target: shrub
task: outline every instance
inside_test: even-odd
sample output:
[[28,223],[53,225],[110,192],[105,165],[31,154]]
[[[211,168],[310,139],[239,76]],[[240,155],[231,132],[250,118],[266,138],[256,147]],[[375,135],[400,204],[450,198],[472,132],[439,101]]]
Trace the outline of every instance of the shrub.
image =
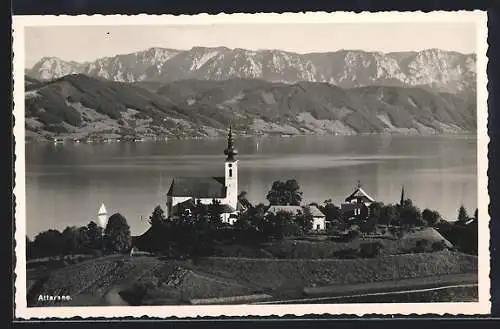
[[383,246],[380,242],[376,241],[377,242],[372,242],[362,243],[360,246],[360,256],[364,258],[372,258],[377,256],[380,254],[380,250],[384,247]]
[[439,241],[432,243],[432,250],[435,251],[441,251],[448,248],[447,247],[446,244],[444,240],[440,240],[442,241]]
[[335,253],[332,253],[333,258],[348,259],[354,259],[359,257],[359,252],[357,249],[351,248],[345,248],[347,249],[343,249],[333,252]]

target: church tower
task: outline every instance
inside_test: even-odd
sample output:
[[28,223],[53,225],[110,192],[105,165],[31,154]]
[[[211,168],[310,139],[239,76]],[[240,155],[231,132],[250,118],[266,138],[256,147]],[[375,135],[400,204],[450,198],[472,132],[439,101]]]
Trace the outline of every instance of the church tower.
[[226,156],[225,163],[225,185],[227,190],[226,199],[228,204],[235,209],[237,208],[238,196],[238,160],[234,159],[238,152],[234,146],[231,126],[230,125],[228,135],[227,144],[227,148],[223,151]]

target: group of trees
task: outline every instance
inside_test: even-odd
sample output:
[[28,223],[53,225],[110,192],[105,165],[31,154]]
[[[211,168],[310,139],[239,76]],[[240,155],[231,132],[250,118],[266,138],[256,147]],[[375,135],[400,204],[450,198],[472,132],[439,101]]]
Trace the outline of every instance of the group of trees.
[[62,231],[52,229],[42,232],[35,236],[33,242],[26,236],[26,250],[28,259],[52,256],[57,256],[75,254],[108,253],[114,253],[129,252],[132,243],[130,232],[130,228],[126,220],[121,214],[117,213],[109,217],[108,222],[104,230],[92,220],[88,225],[80,227],[67,227]]
[[148,220],[152,227],[145,234],[136,240],[136,244],[142,249],[154,252],[160,252],[169,254],[178,253],[185,255],[203,255],[210,254],[216,241],[221,239],[221,237],[227,234],[228,225],[224,224],[221,217],[223,211],[221,203],[214,199],[212,203],[207,205],[198,201],[193,205],[178,205],[177,211],[178,215],[174,218],[166,218],[163,210],[159,205],[154,209],[152,214]]
[[471,254],[477,254],[478,250],[478,209],[475,210],[473,217],[469,216],[467,211],[463,205],[459,208],[458,213],[457,220],[453,222],[443,221],[438,224],[437,228],[442,235],[456,247],[463,252]]
[[272,239],[280,239],[286,236],[294,236],[303,234],[312,228],[312,216],[306,212],[293,214],[285,212],[271,213],[267,212],[268,207],[264,204],[252,205],[248,202],[248,209],[240,215],[232,226],[222,221],[222,209],[219,201],[213,200],[211,204],[204,204],[199,201],[185,209],[181,207],[176,211],[178,215],[173,218],[167,218],[160,206],[156,207],[150,217],[151,228],[148,232],[136,241],[139,248],[154,252],[159,252],[173,256],[204,256],[212,254],[215,246],[219,243],[236,240],[240,243],[247,243],[251,244],[266,241]]
[[285,211],[279,211],[275,213],[267,212],[268,207],[263,204],[259,204],[248,209],[247,211],[240,215],[234,226],[235,233],[239,238],[239,240],[249,242],[264,241],[270,239],[280,239],[289,236],[299,236],[308,232],[312,227],[312,217],[306,208],[302,211],[296,213],[292,213]]
[[[376,224],[410,227],[421,226],[434,226],[442,219],[440,214],[436,210],[426,209],[422,211],[414,205],[411,199],[406,199],[400,204],[384,204],[380,202],[372,203],[370,207],[367,211],[368,216],[367,220],[363,219],[363,230],[368,231],[373,230]],[[302,193],[299,185],[296,180],[289,180],[285,181],[275,181],[267,195],[267,199],[270,205],[300,205],[302,201]],[[321,204],[314,203],[310,204],[316,206],[325,216],[327,221],[341,226],[346,223],[347,218],[343,218],[340,207],[336,206],[330,198]]]
[[404,228],[428,226],[435,226],[442,218],[438,212],[427,208],[422,211],[414,205],[411,199],[406,199],[400,204],[384,204],[380,202],[372,203],[370,206],[368,219],[363,227],[365,230],[370,231],[377,224],[397,226]]
[[[267,195],[268,205],[260,204],[252,205],[246,197],[246,193],[242,192],[238,197],[239,201],[247,209],[238,218],[232,226],[222,221],[223,207],[215,198],[211,204],[204,204],[198,201],[193,204],[177,204],[177,217],[167,219],[160,205],[156,207],[149,219],[151,229],[135,241],[138,247],[145,250],[156,252],[194,256],[211,255],[217,243],[234,240],[239,242],[252,244],[269,240],[306,234],[312,227],[312,217],[306,206],[298,214],[281,211],[275,213],[267,212],[270,205],[290,205],[299,206],[303,200],[299,184],[295,180],[275,181]],[[61,232],[52,229],[39,233],[33,241],[27,238],[27,258],[72,254],[105,253],[119,253],[128,252],[133,245],[127,220],[119,212],[110,217],[104,230],[92,221],[87,226],[77,227],[68,227]],[[453,224],[443,221],[438,211],[427,209],[420,211],[410,199],[406,199],[400,204],[385,204],[378,202],[373,203],[367,211],[369,217],[358,221],[360,231],[367,233],[374,231],[377,225],[399,226],[403,229],[418,226],[430,226],[438,228],[453,244],[465,239],[469,241],[466,248],[477,252],[477,244],[470,236],[475,234],[477,243],[477,208],[471,226],[469,217],[463,205],[459,210],[457,223]],[[327,221],[334,224],[336,228],[348,228],[354,221],[343,218],[341,209],[329,199],[320,204],[313,203],[325,216]]]
[[295,179],[291,179],[286,181],[274,181],[270,190],[267,195],[266,199],[268,200],[270,205],[287,205],[300,206],[302,199],[302,192],[300,191],[300,187],[298,183]]

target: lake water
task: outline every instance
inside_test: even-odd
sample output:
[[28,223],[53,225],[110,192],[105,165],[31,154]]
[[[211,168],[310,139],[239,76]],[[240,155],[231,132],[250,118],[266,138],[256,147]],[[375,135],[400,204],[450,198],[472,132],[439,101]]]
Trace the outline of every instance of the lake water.
[[[302,136],[289,138],[259,137],[235,140],[239,152],[239,189],[247,191],[251,202],[266,202],[265,197],[273,181],[294,178],[300,183],[305,202],[320,201],[331,198],[337,205],[352,192],[358,180],[372,197],[385,203],[399,202],[402,184],[407,196],[422,209],[427,207],[437,210],[448,219],[455,219],[459,206],[463,203],[471,215],[477,207],[477,141],[475,136],[419,137],[405,136]],[[96,144],[26,144],[26,173],[27,235],[32,237],[42,230],[85,225],[91,220],[95,221],[100,204],[104,202],[110,214],[119,212],[126,217],[133,234],[142,234],[149,226],[146,221],[156,204],[165,207],[166,194],[173,176],[223,176],[225,139],[215,140],[178,140],[163,142]]]

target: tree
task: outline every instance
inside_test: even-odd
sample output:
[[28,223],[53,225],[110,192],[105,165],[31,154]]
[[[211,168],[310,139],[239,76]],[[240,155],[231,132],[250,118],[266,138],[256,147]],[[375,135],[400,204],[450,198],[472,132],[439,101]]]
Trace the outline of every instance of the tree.
[[422,219],[422,215],[419,209],[415,207],[410,199],[406,199],[403,203],[399,208],[399,213],[401,221],[401,224],[407,227],[422,226],[425,224]]
[[379,222],[380,224],[391,225],[398,225],[400,224],[398,207],[391,204],[387,204],[389,205],[384,205],[381,209],[381,213]]
[[301,235],[306,233],[310,231],[313,227],[313,218],[310,210],[307,206],[302,213],[296,214],[294,220],[300,229],[299,234]]
[[271,189],[268,193],[266,198],[270,203],[270,205],[300,205],[302,198],[302,192],[300,191],[300,187],[298,183],[295,179],[291,179],[284,182],[278,181],[273,182]]
[[223,223],[221,218],[223,211],[221,203],[219,200],[213,199],[211,204],[207,207],[208,218],[210,223],[212,224],[215,229],[219,229],[222,227]]
[[251,207],[246,211],[240,215],[237,221],[235,222],[234,227],[238,235],[238,239],[245,242],[253,243],[261,241],[267,238],[264,233],[264,229],[266,224],[265,218],[266,210],[266,206],[262,203]]
[[423,210],[422,214],[422,218],[425,223],[429,226],[431,226],[433,227],[437,225],[441,219],[441,218],[440,214],[436,211],[431,210],[426,208],[426,209]]
[[369,219],[375,223],[373,224],[377,224],[380,223],[382,215],[383,203],[379,202],[373,202],[369,207]]
[[196,202],[195,206],[191,210],[192,215],[192,219],[195,223],[200,220],[207,220],[209,215],[208,208],[208,206],[202,203],[200,199],[199,198]]
[[112,252],[116,252],[121,253],[128,252],[131,247],[132,243],[130,232],[130,228],[125,218],[119,213],[114,213],[109,219],[106,227],[104,233],[107,248]]
[[286,211],[279,211],[275,214],[270,213],[266,215],[266,222],[267,224],[265,230],[268,236],[280,239],[286,236],[294,236],[299,234],[301,229],[300,226],[294,219],[295,216],[291,213]]
[[459,225],[460,224],[465,224],[469,219],[468,213],[463,205],[461,205],[458,211],[458,217],[457,217]]
[[57,230],[49,229],[51,230],[44,231],[38,234],[35,238],[33,244],[33,250],[36,251],[36,257],[51,256],[60,255],[64,253],[64,241],[61,233]]
[[28,259],[32,258],[32,248],[33,242],[28,238],[30,237],[26,236],[26,243],[25,247],[26,253],[26,258]]
[[340,208],[335,205],[332,201],[333,200],[329,199],[324,201],[323,205],[316,205],[321,212],[326,215],[325,216],[326,220],[331,222],[332,221],[339,220],[341,216]]
[[98,225],[93,221],[92,221],[87,225],[87,229],[88,241],[89,249],[94,250],[101,249],[102,247],[102,234],[103,228]]
[[162,209],[159,205],[155,207],[152,214],[149,218],[149,222],[150,224],[153,228],[157,228],[164,224],[166,220],[163,209]]
[[69,254],[74,253],[78,250],[80,245],[78,240],[79,236],[77,227],[67,227],[63,230],[62,235],[62,237],[64,245],[64,254]]
[[75,231],[77,244],[75,251],[75,252],[79,253],[81,252],[85,253],[90,251],[90,240],[87,226],[84,226],[77,228],[76,233]]

